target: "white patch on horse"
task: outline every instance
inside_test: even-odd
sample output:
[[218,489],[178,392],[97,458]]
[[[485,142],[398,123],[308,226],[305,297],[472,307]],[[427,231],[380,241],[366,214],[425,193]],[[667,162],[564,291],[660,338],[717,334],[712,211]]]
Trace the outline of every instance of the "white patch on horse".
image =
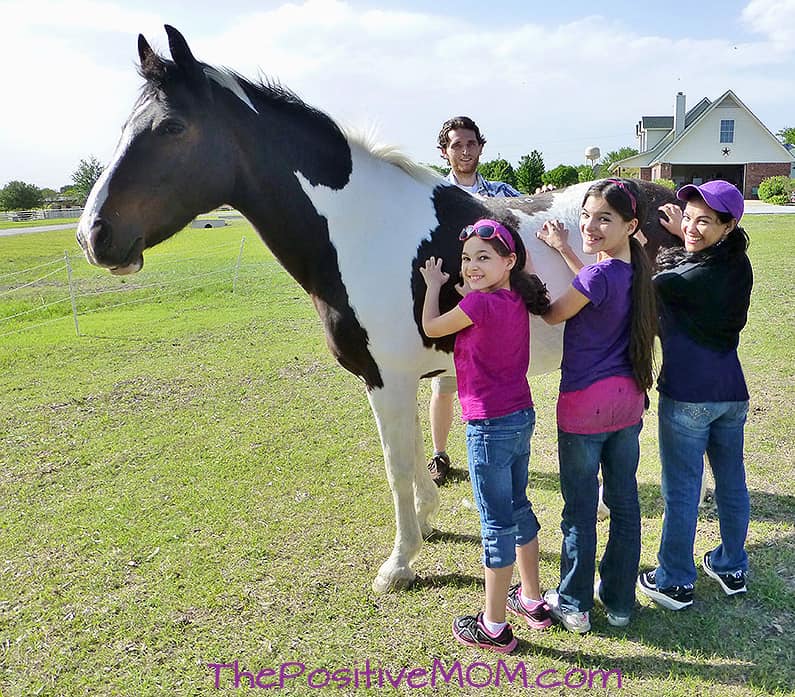
[[[433,370],[450,369],[452,356],[431,349],[424,351],[419,331],[395,332],[395,326],[415,327],[411,286],[411,264],[422,241],[428,239],[438,224],[431,195],[432,191],[422,179],[428,175],[419,171],[420,178],[406,177],[403,168],[372,154],[367,146],[351,142],[352,171],[349,183],[341,190],[312,185],[299,171],[295,173],[318,213],[328,219],[330,240],[337,251],[339,270],[358,321],[366,328],[372,354],[377,356],[380,370],[417,369],[417,376]],[[426,355],[419,367],[416,360],[421,352]],[[378,233],[391,228],[392,233],[385,237]],[[379,182],[379,192],[373,192],[373,182]],[[405,205],[406,200],[415,201],[410,208]],[[373,293],[374,285],[379,287],[379,293]]]
[[[80,219],[76,235],[82,241],[81,245],[88,255],[93,257],[92,246],[88,244],[90,230],[95,221],[107,198],[109,184],[119,164],[125,156],[135,136],[140,129],[137,125],[138,120],[150,105],[150,99],[145,99],[138,104],[126,123],[119,141],[109,163],[105,168],[92,188],[84,207],[84,211]],[[96,259],[92,258],[92,263],[96,263]]]
[[215,82],[220,86],[230,90],[233,94],[250,108],[254,113],[259,113],[247,95],[234,75],[228,72],[222,71],[210,66],[204,66],[204,72],[207,77]]

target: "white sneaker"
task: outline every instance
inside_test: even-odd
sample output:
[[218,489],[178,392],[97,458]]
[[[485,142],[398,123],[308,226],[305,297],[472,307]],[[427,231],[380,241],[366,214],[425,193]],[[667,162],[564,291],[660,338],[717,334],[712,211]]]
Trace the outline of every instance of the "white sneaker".
[[604,603],[601,597],[601,580],[597,579],[594,585],[594,599],[605,608],[605,610],[608,622],[611,626],[618,627],[625,627],[629,625],[630,621],[630,616],[612,612]]
[[591,627],[588,612],[564,611],[560,606],[560,599],[557,590],[548,590],[544,595],[544,600],[549,608],[552,615],[569,631],[581,634],[590,631]]

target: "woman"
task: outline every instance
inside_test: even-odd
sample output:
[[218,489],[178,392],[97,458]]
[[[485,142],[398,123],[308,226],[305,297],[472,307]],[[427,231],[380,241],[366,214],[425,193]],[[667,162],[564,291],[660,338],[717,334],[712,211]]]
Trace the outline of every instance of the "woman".
[[[568,233],[558,221],[547,221],[537,236],[558,251],[576,275],[566,292],[553,302],[543,319],[553,325],[565,320],[560,392],[557,405],[558,445],[561,490],[564,500],[561,527],[563,534],[559,588],[547,592],[545,599],[555,617],[570,631],[582,633],[590,630],[590,611],[595,599],[605,606],[608,622],[615,627],[628,625],[635,600],[635,583],[640,555],[640,515],[636,478],[639,456],[639,438],[647,391],[653,384],[652,359],[656,317],[650,267],[641,244],[635,238],[646,207],[642,191],[629,179],[608,179],[593,184],[585,194],[579,218],[584,253],[596,255],[596,262],[584,267],[567,243]],[[594,586],[599,465],[604,480],[604,498],[611,511],[609,538],[599,566],[600,580]]]
[[748,236],[738,224],[744,211],[743,195],[730,183],[718,179],[699,186],[685,185],[676,194],[686,205],[683,213],[674,203],[660,207],[670,220],[661,223],[684,240],[684,247],[665,250],[659,254],[654,284],[658,294],[663,362],[658,380],[659,402],[659,441],[665,509],[657,569],[639,574],[638,589],[667,609],[680,610],[692,605],[696,570],[693,555],[704,454],[708,455],[715,482],[715,497],[720,525],[721,545],[703,555],[702,566],[707,575],[718,582],[727,596],[745,592],[748,561],[745,546],[750,510],[743,458],[743,442],[749,395],[737,353],[740,332],[746,323],[753,280],[750,261],[747,256]]

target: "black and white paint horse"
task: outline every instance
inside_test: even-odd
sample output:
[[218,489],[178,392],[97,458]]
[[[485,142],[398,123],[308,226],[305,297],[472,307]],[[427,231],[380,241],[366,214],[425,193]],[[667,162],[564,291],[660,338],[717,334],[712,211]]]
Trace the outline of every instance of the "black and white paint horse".
[[[481,217],[497,218],[519,230],[538,270],[554,298],[568,285],[572,277],[558,255],[534,237],[545,218],[560,217],[575,232],[585,184],[529,198],[479,200],[389,148],[372,146],[363,138],[345,133],[333,120],[276,84],[254,84],[236,74],[197,62],[180,32],[166,26],[172,60],[159,57],[139,35],[140,73],[146,81],[111,161],[92,191],[76,235],[89,261],[120,275],[141,270],[144,251],[182,229],[198,214],[229,203],[245,215],[280,262],[310,296],[323,323],[329,348],[341,365],[363,380],[380,434],[389,484],[393,495],[397,530],[393,551],[380,568],[373,585],[377,592],[405,586],[415,578],[412,566],[439,506],[439,494],[425,467],[417,406],[418,379],[451,371],[453,338],[428,339],[419,326],[424,285],[417,269],[430,254],[443,259],[446,270],[460,268],[459,230]],[[560,359],[561,329],[533,322],[532,371],[538,373],[557,369]],[[667,237],[653,214],[643,227],[655,248]],[[644,183],[653,206],[673,198],[669,191]],[[442,309],[450,309],[457,299],[452,279],[442,294]],[[578,231],[572,244],[579,249]]]

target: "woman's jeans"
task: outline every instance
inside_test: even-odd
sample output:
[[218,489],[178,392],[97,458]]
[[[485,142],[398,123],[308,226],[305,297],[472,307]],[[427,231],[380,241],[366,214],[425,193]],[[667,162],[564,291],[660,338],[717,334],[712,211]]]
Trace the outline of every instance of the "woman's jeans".
[[635,585],[640,555],[640,515],[636,477],[639,458],[639,436],[642,426],[641,422],[617,431],[595,434],[574,434],[558,430],[558,449],[561,491],[564,499],[561,527],[563,536],[560,564],[560,584],[558,589],[561,607],[566,611],[586,612],[593,606],[596,547],[596,531],[598,496],[598,475],[601,463],[605,502],[610,510],[609,538],[599,566],[602,600],[612,613],[630,615],[635,601]]
[[665,507],[656,581],[658,588],[691,584],[697,579],[693,553],[703,470],[703,456],[706,451],[715,479],[715,497],[719,520],[721,543],[710,555],[711,566],[718,574],[748,569],[748,560],[744,547],[749,523],[750,507],[743,460],[744,426],[747,416],[748,402],[710,402],[702,403],[680,402],[661,394],[659,400],[659,444],[662,469],[662,491]]
[[530,440],[535,424],[535,411],[530,407],[499,418],[469,421],[466,430],[466,438],[469,470],[474,498],[480,514],[483,549],[483,564],[488,568],[500,568],[512,565],[516,559],[515,547],[524,545],[534,540],[540,527],[527,496]]

